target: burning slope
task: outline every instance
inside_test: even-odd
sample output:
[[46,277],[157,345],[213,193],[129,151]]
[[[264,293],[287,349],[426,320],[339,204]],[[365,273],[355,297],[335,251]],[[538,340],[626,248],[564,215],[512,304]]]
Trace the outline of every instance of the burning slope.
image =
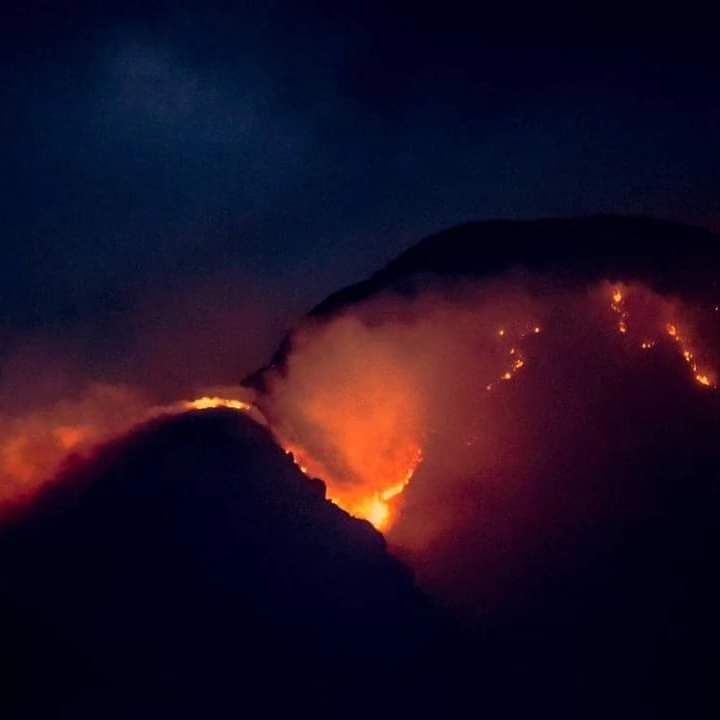
[[[406,547],[428,547],[465,513],[461,499],[440,500],[445,492],[464,494],[466,478],[483,474],[485,485],[504,482],[503,493],[521,492],[519,478],[542,474],[559,456],[571,461],[574,426],[611,387],[608,381],[623,383],[641,370],[656,376],[657,366],[671,364],[673,382],[682,381],[682,369],[672,358],[682,359],[699,387],[714,388],[718,314],[712,309],[697,310],[676,299],[662,296],[643,284],[598,283],[586,290],[565,290],[549,277],[522,278],[452,289],[438,288],[412,300],[385,297],[365,302],[329,322],[311,323],[297,335],[284,372],[274,372],[266,379],[268,392],[259,402],[281,443],[292,453],[303,470],[326,481],[329,497],[354,515],[365,518]],[[423,479],[422,491],[405,490],[417,471]],[[546,448],[526,434],[542,430],[546,433]],[[402,509],[408,495],[413,498],[406,515]],[[426,505],[418,511],[421,494]],[[543,452],[555,453],[549,462]]]
[[[422,401],[404,370],[400,357],[393,348],[376,347],[373,372],[368,372],[362,346],[371,339],[358,332],[353,322],[338,329],[350,350],[342,363],[329,368],[321,359],[328,349],[323,342],[308,347],[307,367],[312,375],[302,380],[307,389],[300,410],[304,427],[335,428],[332,436],[318,434],[313,438],[317,444],[305,445],[281,421],[274,429],[284,447],[291,452],[302,469],[326,482],[330,498],[352,514],[369,520],[378,528],[386,529],[392,521],[391,500],[402,492],[421,460],[423,413]],[[328,368],[327,383],[321,382],[321,375]]]
[[[618,318],[617,327],[619,333],[632,336],[631,329],[631,304],[640,305],[641,320],[637,331],[642,337],[640,348],[644,350],[652,350],[657,345],[658,337],[665,335],[676,344],[681,355],[692,371],[694,379],[702,386],[715,388],[717,375],[710,367],[702,363],[698,357],[708,354],[707,349],[698,351],[695,347],[701,343],[693,338],[690,332],[679,317],[684,311],[677,304],[664,299],[639,285],[631,288],[616,284],[610,290],[610,307]],[[714,305],[712,309],[715,314],[720,310],[720,306]],[[690,314],[685,307],[684,312]]]

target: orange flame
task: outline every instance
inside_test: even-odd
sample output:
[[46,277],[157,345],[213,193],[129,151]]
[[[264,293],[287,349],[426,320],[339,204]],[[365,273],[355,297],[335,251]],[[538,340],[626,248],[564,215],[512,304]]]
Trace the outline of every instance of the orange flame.
[[[698,384],[707,387],[715,388],[715,374],[706,368],[701,369],[697,362],[695,350],[691,346],[690,341],[681,331],[678,322],[674,320],[665,324],[664,329],[665,334],[676,343],[684,360],[690,367],[694,378]],[[611,301],[610,306],[612,310],[618,317],[618,331],[624,335],[628,334],[629,328],[628,320],[630,315],[625,306],[627,290],[615,285],[611,290]],[[656,345],[656,341],[645,339],[640,344],[641,349],[650,350]]]
[[251,410],[251,404],[240,400],[234,399],[223,398],[215,396],[204,396],[202,397],[185,403],[185,408],[189,410],[202,410],[223,407],[243,411]]
[[422,460],[422,451],[417,447],[415,456],[402,481],[389,487],[383,491],[377,492],[371,496],[360,500],[356,503],[345,509],[352,514],[366,519],[379,530],[387,530],[395,518],[391,501],[396,498],[404,491]]
[[[295,446],[286,446],[286,451],[293,459],[297,467],[306,475],[318,475],[326,484],[328,491],[328,499],[355,517],[367,520],[378,530],[385,531],[389,529],[396,518],[396,509],[394,502],[405,490],[423,459],[422,450],[416,446],[405,457],[404,473],[400,481],[387,485],[381,482],[383,489],[375,490],[354,486],[335,480],[325,467],[305,454],[303,450]],[[399,468],[393,468],[391,463],[384,467],[385,472],[396,475]],[[399,453],[398,458],[402,457],[404,453]]]

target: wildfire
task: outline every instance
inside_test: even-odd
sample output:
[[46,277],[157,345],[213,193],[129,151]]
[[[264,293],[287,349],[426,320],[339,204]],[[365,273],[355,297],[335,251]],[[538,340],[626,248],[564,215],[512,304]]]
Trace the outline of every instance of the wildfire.
[[[513,379],[519,370],[520,370],[526,365],[526,361],[518,347],[512,346],[507,353],[513,358],[508,368],[501,373],[499,377],[500,381],[509,381]],[[519,344],[529,335],[539,335],[542,329],[536,325],[526,326],[526,330],[519,333],[517,338]],[[506,337],[506,330],[502,327],[498,332],[498,336],[502,338]],[[493,390],[495,384],[491,382],[485,386],[487,391]]]
[[[331,485],[328,499],[340,506],[352,515],[367,520],[379,530],[387,530],[394,516],[393,512],[392,501],[400,495],[409,483],[416,469],[422,461],[422,450],[416,446],[409,454],[408,464],[401,481],[393,483],[383,489],[366,496],[343,492],[339,487],[335,491]],[[203,410],[223,407],[247,412],[253,407],[250,403],[236,399],[213,396],[204,396],[194,400],[185,402],[182,407],[189,410]],[[295,463],[302,473],[308,475],[311,471],[302,459],[304,452],[296,447],[286,447],[286,453],[292,456]],[[513,366],[517,368],[522,367],[522,360],[517,360]],[[326,475],[326,472],[321,470],[321,474]]]
[[624,306],[625,294],[621,287],[615,287],[611,293],[612,302],[611,303],[611,309],[618,315],[618,322],[617,326],[618,330],[621,334],[627,334],[628,330],[628,322],[629,314]]
[[221,407],[229,408],[244,411],[250,410],[252,406],[248,403],[240,400],[223,398],[215,396],[203,396],[203,397],[187,402],[184,405],[187,410],[200,410],[211,409]]
[[679,346],[684,359],[691,369],[697,382],[702,385],[707,386],[715,386],[707,372],[700,370],[696,361],[694,352],[688,348],[686,339],[681,335],[677,326],[669,323],[666,327],[666,332]]
[[327,469],[311,459],[306,459],[303,451],[296,446],[286,447],[286,453],[292,457],[297,467],[306,475],[311,474],[310,466],[313,468],[313,474],[318,474],[326,483],[328,491],[328,499],[355,517],[367,520],[378,530],[385,531],[389,529],[396,517],[396,509],[393,503],[405,490],[423,459],[422,449],[414,447],[407,457],[407,465],[400,481],[387,485],[381,483],[385,489],[372,491],[347,485],[334,479]]
[[[697,383],[703,386],[715,388],[714,374],[707,369],[701,369],[697,361],[695,352],[692,348],[689,339],[681,331],[677,322],[673,320],[672,322],[667,322],[664,327],[664,334],[678,345],[681,355],[690,368]],[[625,336],[629,329],[628,321],[630,316],[629,311],[625,308],[626,292],[619,285],[611,289],[611,301],[610,306],[612,310],[618,317],[618,331]],[[640,349],[649,350],[656,346],[656,339],[645,339],[640,344]]]
[[400,495],[410,482],[417,468],[422,461],[422,451],[417,447],[413,461],[402,481],[389,487],[385,490],[375,494],[371,497],[360,501],[353,510],[347,509],[350,513],[366,519],[379,530],[387,530],[393,517],[392,513],[393,509],[391,501]]

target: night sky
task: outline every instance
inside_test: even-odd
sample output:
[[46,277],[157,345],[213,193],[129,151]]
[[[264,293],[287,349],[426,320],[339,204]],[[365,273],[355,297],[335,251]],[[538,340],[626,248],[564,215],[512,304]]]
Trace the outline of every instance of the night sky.
[[466,221],[499,217],[517,218],[609,212],[649,214],[719,228],[720,99],[711,45],[602,48],[588,38],[587,47],[540,47],[541,32],[530,42],[533,18],[515,31],[508,19],[476,17],[438,18],[372,4],[347,14],[322,3],[263,2],[241,7],[196,10],[159,4],[30,9],[23,4],[6,16],[1,71],[3,158],[3,236],[1,337],[6,348],[38,336],[78,340],[84,362],[101,352],[110,354],[167,324],[162,308],[174,308],[209,285],[222,288],[212,310],[233,305],[256,341],[232,370],[240,375],[261,363],[289,324],[333,290],[367,275],[428,233]]

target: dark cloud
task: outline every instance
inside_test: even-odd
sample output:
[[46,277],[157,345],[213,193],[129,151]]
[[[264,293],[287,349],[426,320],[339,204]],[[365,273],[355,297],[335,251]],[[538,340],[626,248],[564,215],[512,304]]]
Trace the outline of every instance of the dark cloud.
[[340,14],[323,3],[300,8],[281,2],[225,7],[110,6],[85,12],[18,9],[19,29],[8,23],[8,45],[15,53],[2,69],[5,138],[5,245],[8,250],[0,267],[5,324],[15,329],[85,326],[125,311],[128,292],[165,286],[169,279],[247,268],[273,291],[277,275],[303,311],[335,288],[363,276],[428,232],[466,220],[494,216],[522,217],[604,211],[649,212],[702,224],[716,224],[717,99],[712,91],[713,67],[700,46],[679,54],[658,46],[645,49],[500,47],[484,34],[481,19],[444,28],[420,14],[378,5]]

